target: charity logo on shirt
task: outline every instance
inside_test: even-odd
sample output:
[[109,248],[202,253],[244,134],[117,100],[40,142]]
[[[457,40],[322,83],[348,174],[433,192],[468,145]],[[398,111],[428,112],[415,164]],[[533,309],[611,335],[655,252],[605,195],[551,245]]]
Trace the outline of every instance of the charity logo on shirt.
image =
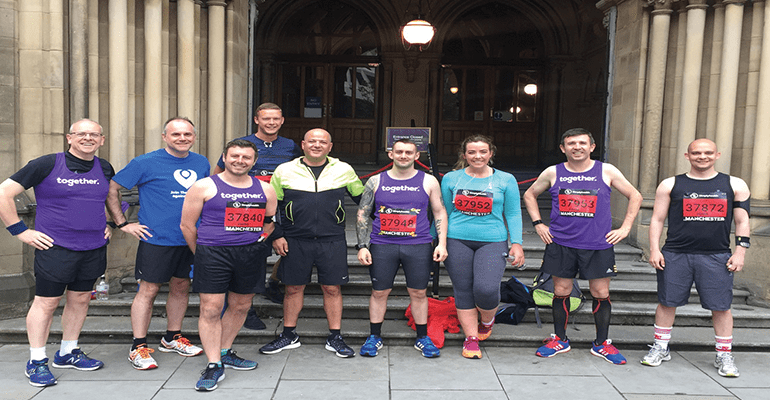
[[194,170],[190,169],[185,170],[181,169],[176,169],[173,174],[174,179],[182,186],[186,189],[189,189],[197,180],[197,174]]

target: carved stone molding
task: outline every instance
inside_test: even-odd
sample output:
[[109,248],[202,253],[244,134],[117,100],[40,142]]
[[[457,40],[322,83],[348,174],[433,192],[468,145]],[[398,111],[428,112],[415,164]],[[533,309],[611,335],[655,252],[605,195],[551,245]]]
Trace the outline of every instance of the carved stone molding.
[[414,82],[415,78],[415,72],[417,68],[420,64],[418,58],[418,53],[412,52],[404,52],[405,57],[403,63],[403,64],[407,71],[407,81],[410,83]]

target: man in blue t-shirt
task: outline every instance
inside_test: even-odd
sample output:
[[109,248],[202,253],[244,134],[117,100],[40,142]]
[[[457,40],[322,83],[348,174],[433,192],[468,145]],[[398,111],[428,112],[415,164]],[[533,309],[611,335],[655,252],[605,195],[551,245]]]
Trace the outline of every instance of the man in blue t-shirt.
[[[258,150],[258,159],[248,174],[264,181],[269,182],[276,167],[281,164],[292,160],[302,155],[301,148],[292,140],[278,135],[284,121],[281,108],[277,104],[271,103],[263,103],[255,109],[254,121],[257,126],[257,131],[253,134],[240,138],[255,144]],[[283,302],[283,294],[280,289],[277,274],[279,261],[273,265],[272,271],[264,296],[277,304]],[[255,310],[251,309],[248,314],[244,327],[256,330],[265,329],[265,325],[258,317]],[[224,164],[221,155],[218,162],[212,174],[218,174],[224,170]],[[265,257],[271,255],[266,253]]]
[[[167,316],[167,331],[160,343],[159,350],[163,352],[175,352],[183,356],[195,356],[204,352],[200,347],[192,345],[181,333],[182,322],[187,308],[193,254],[187,246],[180,228],[182,206],[187,191],[196,181],[209,176],[210,164],[204,156],[190,151],[196,138],[195,129],[191,121],[184,117],[173,117],[165,123],[162,137],[167,147],[134,158],[128,165],[115,175],[110,185],[108,207],[118,219],[113,221],[121,231],[132,235],[140,240],[136,259],[135,276],[140,285],[131,307],[131,318],[134,342],[129,353],[129,360],[134,368],[144,370],[157,368],[157,363],[151,355],[154,350],[148,347],[146,338],[154,301],[162,284],[169,283],[169,295],[166,306]],[[137,223],[129,223],[121,211],[120,189],[138,186],[140,208]]]

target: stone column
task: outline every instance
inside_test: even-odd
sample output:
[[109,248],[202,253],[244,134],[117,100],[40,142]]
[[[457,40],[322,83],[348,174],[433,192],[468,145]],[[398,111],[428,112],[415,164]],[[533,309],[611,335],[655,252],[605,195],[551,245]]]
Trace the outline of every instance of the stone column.
[[128,0],[109,0],[109,7],[109,129],[108,133],[109,143],[109,160],[115,169],[119,170],[127,164],[128,158],[127,150],[129,145],[128,128],[128,108],[127,104],[128,92],[128,43],[127,39],[128,23]]
[[39,4],[28,2],[17,2],[18,12],[18,45],[19,69],[18,73],[19,85],[19,121],[18,125],[19,139],[19,156],[17,162],[19,166],[24,165],[30,160],[45,154],[43,135],[44,130],[43,105],[44,96],[43,81],[47,73],[43,62],[44,44],[43,31],[43,14]]
[[707,10],[706,0],[690,0],[687,9],[687,26],[684,65],[684,72],[681,97],[679,126],[676,135],[678,139],[676,154],[676,174],[688,171],[690,167],[689,163],[683,156],[688,146],[696,137],[698,105],[701,77],[706,14]]
[[194,18],[195,6],[193,0],[177,0],[177,114],[191,119],[195,118],[195,58],[194,49],[195,33],[194,29],[195,25]]
[[[194,18],[195,23],[193,28],[194,34],[194,41],[193,46],[194,50],[193,57],[194,64],[193,71],[194,82],[193,87],[194,92],[193,96],[194,108],[193,115],[189,117],[194,123],[197,128],[197,132],[200,137],[201,133],[202,124],[201,113],[201,59],[204,55],[201,51],[201,10],[202,0],[195,0],[194,5]],[[201,141],[199,136],[193,145],[193,151],[200,153],[200,149]]]
[[162,143],[161,134],[163,121],[162,114],[162,41],[158,39],[162,38],[162,27],[163,13],[162,0],[145,0],[144,19],[145,47],[144,108],[144,153],[150,152],[159,149]]
[[207,150],[206,154],[210,162],[215,163],[221,154],[225,141],[225,10],[226,2],[221,0],[207,0],[208,10],[208,77]]
[[127,17],[127,87],[127,117],[126,121],[127,125],[127,147],[125,151],[129,160],[136,156],[136,103],[136,7],[135,0],[128,0]]
[[670,91],[670,108],[666,107],[665,113],[670,113],[668,123],[663,127],[661,137],[661,156],[659,176],[669,176],[679,172],[676,167],[679,156],[677,151],[678,143],[678,128],[680,123],[683,85],[685,70],[684,62],[686,53],[687,25],[688,16],[685,2],[680,2],[675,5],[675,10],[677,14],[675,28],[676,41],[670,44],[676,48],[673,52],[670,61],[674,70],[673,79],[667,79],[666,87],[670,86],[674,89]]
[[716,139],[717,114],[719,96],[718,87],[719,87],[722,56],[724,26],[725,20],[725,10],[724,3],[718,2],[713,5],[715,10],[713,20],[711,57],[708,90],[708,106],[706,118],[706,128],[705,137],[714,140]]
[[734,171],[734,175],[738,175],[748,182],[750,181],[752,172],[752,156],[754,144],[757,114],[757,108],[759,81],[761,52],[762,44],[762,33],[764,21],[764,14],[765,4],[764,0],[755,0],[753,3],[749,52],[748,62],[748,66],[744,128],[740,148],[740,154],[736,156],[741,160],[737,171]]
[[88,0],[88,115],[87,117],[100,123],[106,123],[109,121],[102,121],[99,110],[100,108],[100,95],[99,84],[100,86],[99,71],[100,62],[99,47],[100,38],[99,31],[99,0]]
[[664,91],[670,22],[670,18],[672,11],[671,0],[655,1],[652,13],[652,25],[650,39],[645,108],[641,161],[642,166],[639,189],[644,196],[652,196],[657,185],[658,177]]
[[69,124],[73,122],[88,116],[88,4],[88,0],[70,0],[69,5],[70,55],[69,60],[70,82],[69,86],[70,94],[70,107]]
[[717,114],[716,144],[722,156],[716,161],[716,170],[729,174],[731,169],[732,153],[737,93],[740,57],[741,38],[744,7],[745,0],[725,0],[726,8],[720,83],[719,90],[719,98]]
[[770,171],[768,167],[770,163],[770,8],[766,5],[764,9],[764,21],[759,80],[756,127],[755,133],[750,186],[752,198],[760,200],[770,200]]

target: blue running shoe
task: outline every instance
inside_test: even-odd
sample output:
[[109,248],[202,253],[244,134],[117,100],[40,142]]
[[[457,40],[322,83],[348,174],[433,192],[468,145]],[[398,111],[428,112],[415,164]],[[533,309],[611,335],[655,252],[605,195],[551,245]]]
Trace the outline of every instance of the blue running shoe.
[[247,360],[237,356],[235,350],[229,349],[226,354],[221,356],[221,361],[224,367],[239,370],[251,370],[255,369],[258,365],[256,361]]
[[104,362],[90,358],[80,349],[75,347],[70,354],[62,356],[59,351],[56,352],[52,366],[58,368],[72,368],[83,371],[90,371],[98,369],[104,366]]
[[436,347],[428,335],[415,340],[414,348],[420,351],[423,357],[430,358],[440,357],[440,350]]
[[551,334],[550,338],[544,340],[544,345],[538,348],[535,355],[546,358],[552,357],[558,354],[570,351],[571,349],[569,340],[563,341],[555,334]]
[[37,387],[45,387],[58,384],[55,378],[48,368],[48,358],[41,360],[29,360],[26,366],[25,374],[29,379],[30,385]]
[[593,344],[591,351],[591,355],[592,354],[601,358],[609,362],[616,365],[621,365],[626,364],[627,361],[611,343],[611,339],[607,339],[605,342],[600,345]]
[[360,355],[368,357],[374,357],[378,355],[378,350],[383,347],[383,342],[381,337],[376,335],[370,335],[362,346],[360,350]]
[[224,366],[219,366],[214,363],[209,363],[196,384],[195,389],[199,391],[214,391],[217,387],[217,383],[223,380],[225,376],[224,370],[225,372]]

